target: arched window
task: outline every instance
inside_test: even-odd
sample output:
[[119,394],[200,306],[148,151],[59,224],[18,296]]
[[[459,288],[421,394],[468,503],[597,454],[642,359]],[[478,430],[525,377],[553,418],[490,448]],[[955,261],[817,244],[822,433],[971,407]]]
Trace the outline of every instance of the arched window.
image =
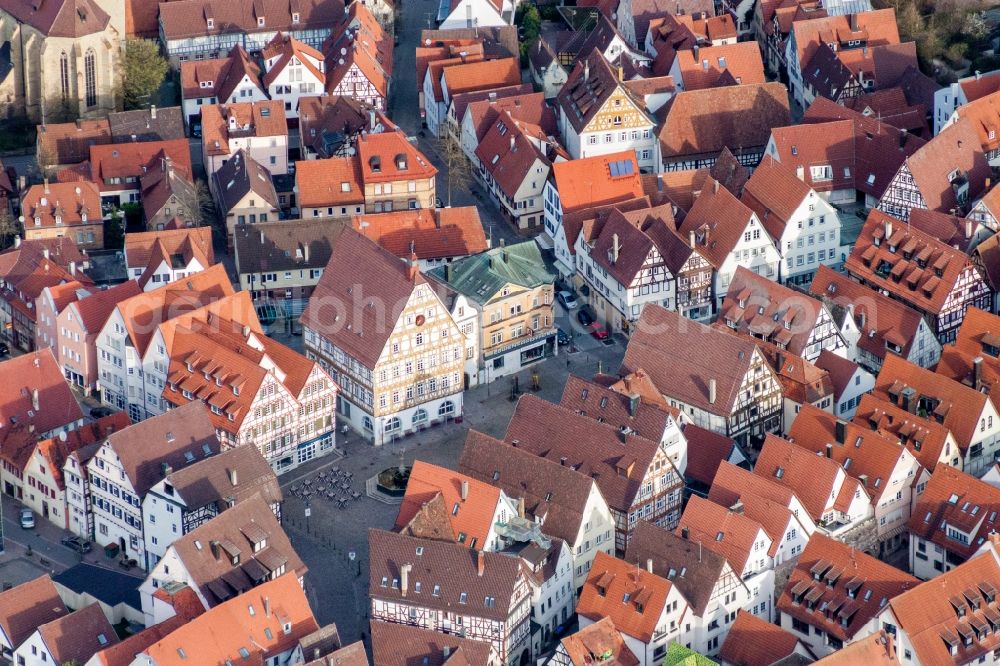
[[418,408],[412,415],[412,424],[415,425],[421,424],[426,422],[428,418],[428,414],[426,410],[422,408]]
[[85,103],[88,108],[96,106],[97,102],[96,63],[96,55],[92,49],[87,51],[84,59],[85,79],[85,92],[86,96]]
[[438,416],[441,417],[447,416],[453,414],[455,410],[454,402],[450,400],[445,400],[439,407],[438,412]]
[[68,56],[66,52],[62,52],[60,56],[60,68],[61,90],[62,99],[66,100],[70,95],[69,62]]
[[366,415],[363,418],[363,426],[366,430],[371,431],[373,430],[373,426],[371,418]]
[[384,427],[384,432],[392,432],[398,430],[400,427],[400,420],[398,416],[393,416],[386,421]]

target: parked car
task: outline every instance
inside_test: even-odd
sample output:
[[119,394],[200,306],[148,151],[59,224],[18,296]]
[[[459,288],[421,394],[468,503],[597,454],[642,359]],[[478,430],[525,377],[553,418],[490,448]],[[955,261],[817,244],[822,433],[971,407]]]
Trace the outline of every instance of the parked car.
[[576,309],[579,305],[573,293],[569,291],[564,290],[557,292],[557,300],[568,310]]
[[571,338],[565,331],[561,329],[557,329],[557,333],[556,335],[557,339],[557,343],[560,347],[568,345],[571,343]]
[[61,543],[65,546],[81,554],[87,553],[92,550],[92,544],[90,541],[79,536],[74,535],[61,538]]
[[603,341],[609,338],[609,333],[601,324],[597,322],[593,322],[590,327],[590,334],[598,340]]
[[35,526],[35,519],[32,511],[27,508],[22,508],[19,514],[20,524],[23,529],[33,529]]
[[596,320],[596,316],[592,309],[588,306],[583,306],[577,313],[577,318],[580,324],[585,327],[589,327]]

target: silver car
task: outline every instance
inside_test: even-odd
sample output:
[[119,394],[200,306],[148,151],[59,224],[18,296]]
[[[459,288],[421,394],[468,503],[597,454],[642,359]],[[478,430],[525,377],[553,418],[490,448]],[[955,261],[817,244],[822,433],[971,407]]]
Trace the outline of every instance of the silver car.
[[578,303],[575,298],[575,296],[570,292],[565,290],[557,292],[557,298],[562,305],[569,311],[578,307]]
[[35,526],[35,519],[32,511],[27,508],[22,508],[19,513],[20,525],[23,529],[33,529]]

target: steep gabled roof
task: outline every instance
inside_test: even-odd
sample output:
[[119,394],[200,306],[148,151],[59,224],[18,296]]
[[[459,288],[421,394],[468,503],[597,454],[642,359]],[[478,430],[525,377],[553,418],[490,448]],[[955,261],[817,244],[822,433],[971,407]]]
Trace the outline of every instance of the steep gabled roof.
[[740,609],[734,622],[730,627],[718,656],[727,663],[745,666],[771,666],[794,653],[799,642],[793,634],[745,610]]
[[577,603],[577,613],[595,622],[606,617],[612,620],[619,632],[636,640],[641,644],[649,643],[656,630],[672,586],[669,581],[655,574],[616,558],[602,551],[598,551],[594,559]]
[[760,83],[710,88],[679,93],[664,106],[664,120],[659,133],[663,158],[667,160],[679,159],[691,155],[715,155],[727,146],[738,156],[745,150],[758,148],[767,144],[772,129],[790,124],[789,104],[786,87],[780,83]]
[[[728,416],[735,409],[740,385],[748,372],[754,355],[758,351],[753,342],[719,329],[688,320],[678,313],[650,304],[645,307],[630,339],[623,362],[623,370],[644,369],[662,394],[691,406],[722,416]],[[710,400],[709,379],[715,379],[716,394],[714,403]],[[712,348],[714,353],[707,357],[701,350]],[[662,350],[669,348],[673,352],[668,356],[663,354]]]
[[[1000,489],[947,465],[939,465],[922,493],[918,496],[907,525],[908,530],[914,535],[938,545],[961,559],[970,558],[1000,526],[997,515],[1000,510]],[[947,529],[949,525],[969,535],[968,543],[960,542],[948,536]]]
[[782,593],[775,605],[780,611],[830,634],[845,642],[850,641],[896,596],[917,586],[919,582],[916,578],[855,548],[817,532],[813,534],[800,556]]

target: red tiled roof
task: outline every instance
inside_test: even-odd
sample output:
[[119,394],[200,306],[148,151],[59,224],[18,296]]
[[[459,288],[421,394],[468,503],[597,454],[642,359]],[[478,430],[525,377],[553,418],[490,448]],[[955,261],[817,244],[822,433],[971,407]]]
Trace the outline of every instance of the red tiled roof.
[[787,90],[783,84],[775,82],[729,86],[680,92],[665,105],[664,118],[659,133],[663,158],[667,160],[681,159],[686,156],[701,155],[715,155],[727,146],[738,155],[743,151],[765,146],[773,128],[789,125],[790,117]]
[[[933,472],[942,456],[951,434],[947,428],[933,420],[919,417],[882,398],[866,393],[862,398],[853,420],[854,423],[878,432],[884,436],[894,437],[907,448],[928,471]],[[960,454],[956,447],[952,454]]]
[[692,479],[705,485],[710,486],[720,467],[724,462],[728,461],[733,452],[735,445],[735,441],[727,436],[690,424],[684,427],[684,434],[688,444],[686,469],[683,475],[687,478]]
[[941,314],[946,302],[959,288],[959,277],[972,265],[969,256],[914,227],[873,208],[855,243],[854,249],[844,264],[847,272],[878,289],[883,289],[905,303],[923,312],[935,315]]
[[[186,138],[173,140],[101,145],[90,146],[89,173],[90,179],[99,186],[102,192],[121,190],[139,189],[138,179],[150,168],[160,168],[160,160],[166,158],[170,159],[174,167],[189,177],[192,173],[190,146]],[[108,183],[109,179],[123,179],[117,184]],[[135,178],[134,183],[125,183],[126,178]]]
[[762,84],[766,82],[760,48],[755,42],[738,42],[733,44],[701,47],[697,50],[682,50],[676,54],[684,90],[698,90],[716,86],[723,72],[727,72],[736,79],[737,84]]
[[860,480],[863,475],[866,479],[862,484],[870,495],[873,503],[877,503],[885,492],[898,465],[907,463],[906,448],[894,438],[854,423],[843,423],[844,434],[841,441],[837,435],[838,419],[828,412],[812,405],[803,405],[788,434],[791,441],[815,454],[825,455],[838,463],[853,477]]
[[[749,370],[757,349],[755,344],[739,336],[686,319],[679,313],[667,310],[658,305],[648,304],[644,309],[630,339],[621,369],[626,372],[643,368],[663,395],[717,415],[728,416],[735,408],[741,384]],[[714,403],[709,401],[709,377],[716,380],[716,399]],[[670,358],[661,352],[666,347],[675,351]],[[707,347],[714,349],[710,357],[700,352]]]
[[934,404],[933,413],[945,427],[950,429],[963,453],[969,448],[979,425],[979,418],[984,410],[988,396],[948,377],[920,367],[894,355],[888,355],[877,378],[873,394],[881,398],[901,406],[906,407],[904,392],[909,388],[914,390],[913,396],[917,403],[914,408],[919,415],[930,416],[930,405],[919,406],[920,399],[926,398]]
[[[643,196],[642,185],[634,151],[629,150],[618,153],[553,163],[552,171],[564,215],[583,208],[616,203]],[[628,162],[632,167],[623,175],[612,175],[610,164],[623,161]]]
[[357,141],[357,159],[360,164],[361,179],[363,184],[433,178],[437,174],[437,170],[423,154],[408,140],[402,131],[390,131],[376,134],[362,134]]
[[908,574],[861,551],[817,532],[813,534],[801,555],[776,605],[780,611],[830,634],[845,642],[851,640],[896,596],[917,586],[919,581]]
[[561,644],[570,660],[571,666],[586,666],[592,663],[594,659],[593,655],[610,655],[611,662],[618,666],[639,666],[639,660],[626,645],[621,634],[610,617],[605,617],[581,629],[575,633],[561,639]]
[[[973,663],[981,656],[988,655],[1000,645],[1000,634],[990,631],[981,633],[981,627],[988,627],[994,623],[999,612],[995,594],[1000,587],[1000,569],[994,552],[986,552],[963,564],[889,600],[891,611],[911,644],[914,658],[925,664],[958,664]],[[971,644],[965,645],[965,637],[969,637]],[[954,646],[955,652],[951,652],[949,645]]]
[[399,530],[407,526],[423,505],[438,496],[442,497],[452,529],[459,542],[467,544],[471,548],[480,550],[492,547],[486,540],[493,525],[493,518],[501,501],[500,489],[463,474],[418,460],[413,465],[404,497],[395,521],[395,529]]
[[378,243],[384,248],[401,259],[409,258],[412,252],[421,260],[433,260],[465,256],[479,253],[488,250],[488,243],[476,206],[449,208],[423,209],[356,215],[351,220],[353,228]]
[[[279,100],[266,100],[255,102],[209,105],[201,107],[202,129],[203,135],[202,142],[208,155],[228,155],[234,152],[229,145],[229,124],[232,118],[240,132],[248,131],[253,137],[284,136],[288,133],[283,103]],[[187,147],[186,139],[183,144]]]
[[708,178],[687,214],[677,229],[683,238],[694,234],[696,248],[714,268],[719,269],[730,255],[755,213],[732,194],[728,189],[719,186],[718,181]]
[[[831,497],[834,492],[838,492],[841,486],[836,482],[841,478],[842,470],[841,465],[830,459],[823,457],[780,437],[768,434],[754,468],[754,475],[777,482],[793,491],[802,503],[811,518],[818,522],[834,503]],[[847,507],[842,508],[845,512]]]
[[606,617],[610,618],[620,632],[637,640],[641,643],[647,643],[651,641],[672,587],[671,582],[652,573],[598,550],[577,604],[577,613],[595,622]]
[[[982,481],[949,465],[939,465],[922,493],[918,496],[907,526],[911,533],[940,546],[962,559],[970,558],[1000,525],[997,519],[1000,511],[1000,489]],[[962,543],[948,536],[946,527],[954,527],[970,535],[968,543]]]
[[898,353],[907,358],[923,319],[920,312],[873,289],[852,280],[826,266],[820,266],[814,277],[810,290],[813,295],[839,308],[852,308],[854,321],[861,331],[858,346],[880,360],[890,354],[887,348],[887,340],[900,345]]
[[972,121],[967,118],[962,118],[941,132],[906,160],[906,165],[916,187],[922,196],[924,207],[941,212],[947,212],[959,206],[951,175],[956,172],[968,181],[968,200],[973,201],[985,192],[985,183],[991,172]]
[[539,148],[527,128],[512,118],[506,110],[502,110],[480,140],[475,153],[482,167],[492,178],[506,197],[512,201],[517,200],[519,192],[527,179],[531,178],[540,179],[546,177],[551,163],[546,156]]
[[[42,434],[81,421],[84,415],[51,350],[47,348],[0,362],[0,373],[5,379],[0,385],[0,421],[3,425],[0,435],[0,441],[15,430],[14,426],[31,427],[36,438]],[[34,407],[36,391],[38,407]]]
[[339,207],[362,204],[365,200],[360,161],[355,157],[336,157],[328,159],[301,161],[296,162],[295,179],[300,207]]
[[822,302],[757,274],[742,266],[738,266],[720,309],[720,317],[714,326],[726,329],[733,329],[742,334],[774,344],[796,356],[805,356],[811,335],[817,326],[825,306]]
[[705,547],[725,557],[737,575],[742,575],[759,536],[764,530],[760,524],[744,515],[714,502],[692,494],[679,521],[676,533],[681,534],[686,528],[689,540],[703,543]]
[[740,609],[734,622],[730,627],[720,651],[719,656],[724,662],[744,666],[771,666],[792,654],[798,645],[798,640],[794,635],[771,623],[747,611]]
[[873,11],[861,12],[855,14],[831,16],[794,22],[791,30],[797,50],[797,59],[803,69],[821,44],[836,43],[844,43],[853,40],[862,40],[869,47],[885,44],[898,44],[900,40],[895,17],[895,11],[891,8]]
[[786,226],[796,211],[811,194],[810,187],[797,177],[794,169],[776,160],[769,155],[765,155],[744,186],[741,201],[756,213],[761,222],[773,238],[780,241]]
[[94,183],[83,181],[59,182],[31,186],[22,198],[22,207],[25,217],[24,227],[27,233],[38,228],[69,227],[91,225],[100,223],[102,214],[100,189]]

